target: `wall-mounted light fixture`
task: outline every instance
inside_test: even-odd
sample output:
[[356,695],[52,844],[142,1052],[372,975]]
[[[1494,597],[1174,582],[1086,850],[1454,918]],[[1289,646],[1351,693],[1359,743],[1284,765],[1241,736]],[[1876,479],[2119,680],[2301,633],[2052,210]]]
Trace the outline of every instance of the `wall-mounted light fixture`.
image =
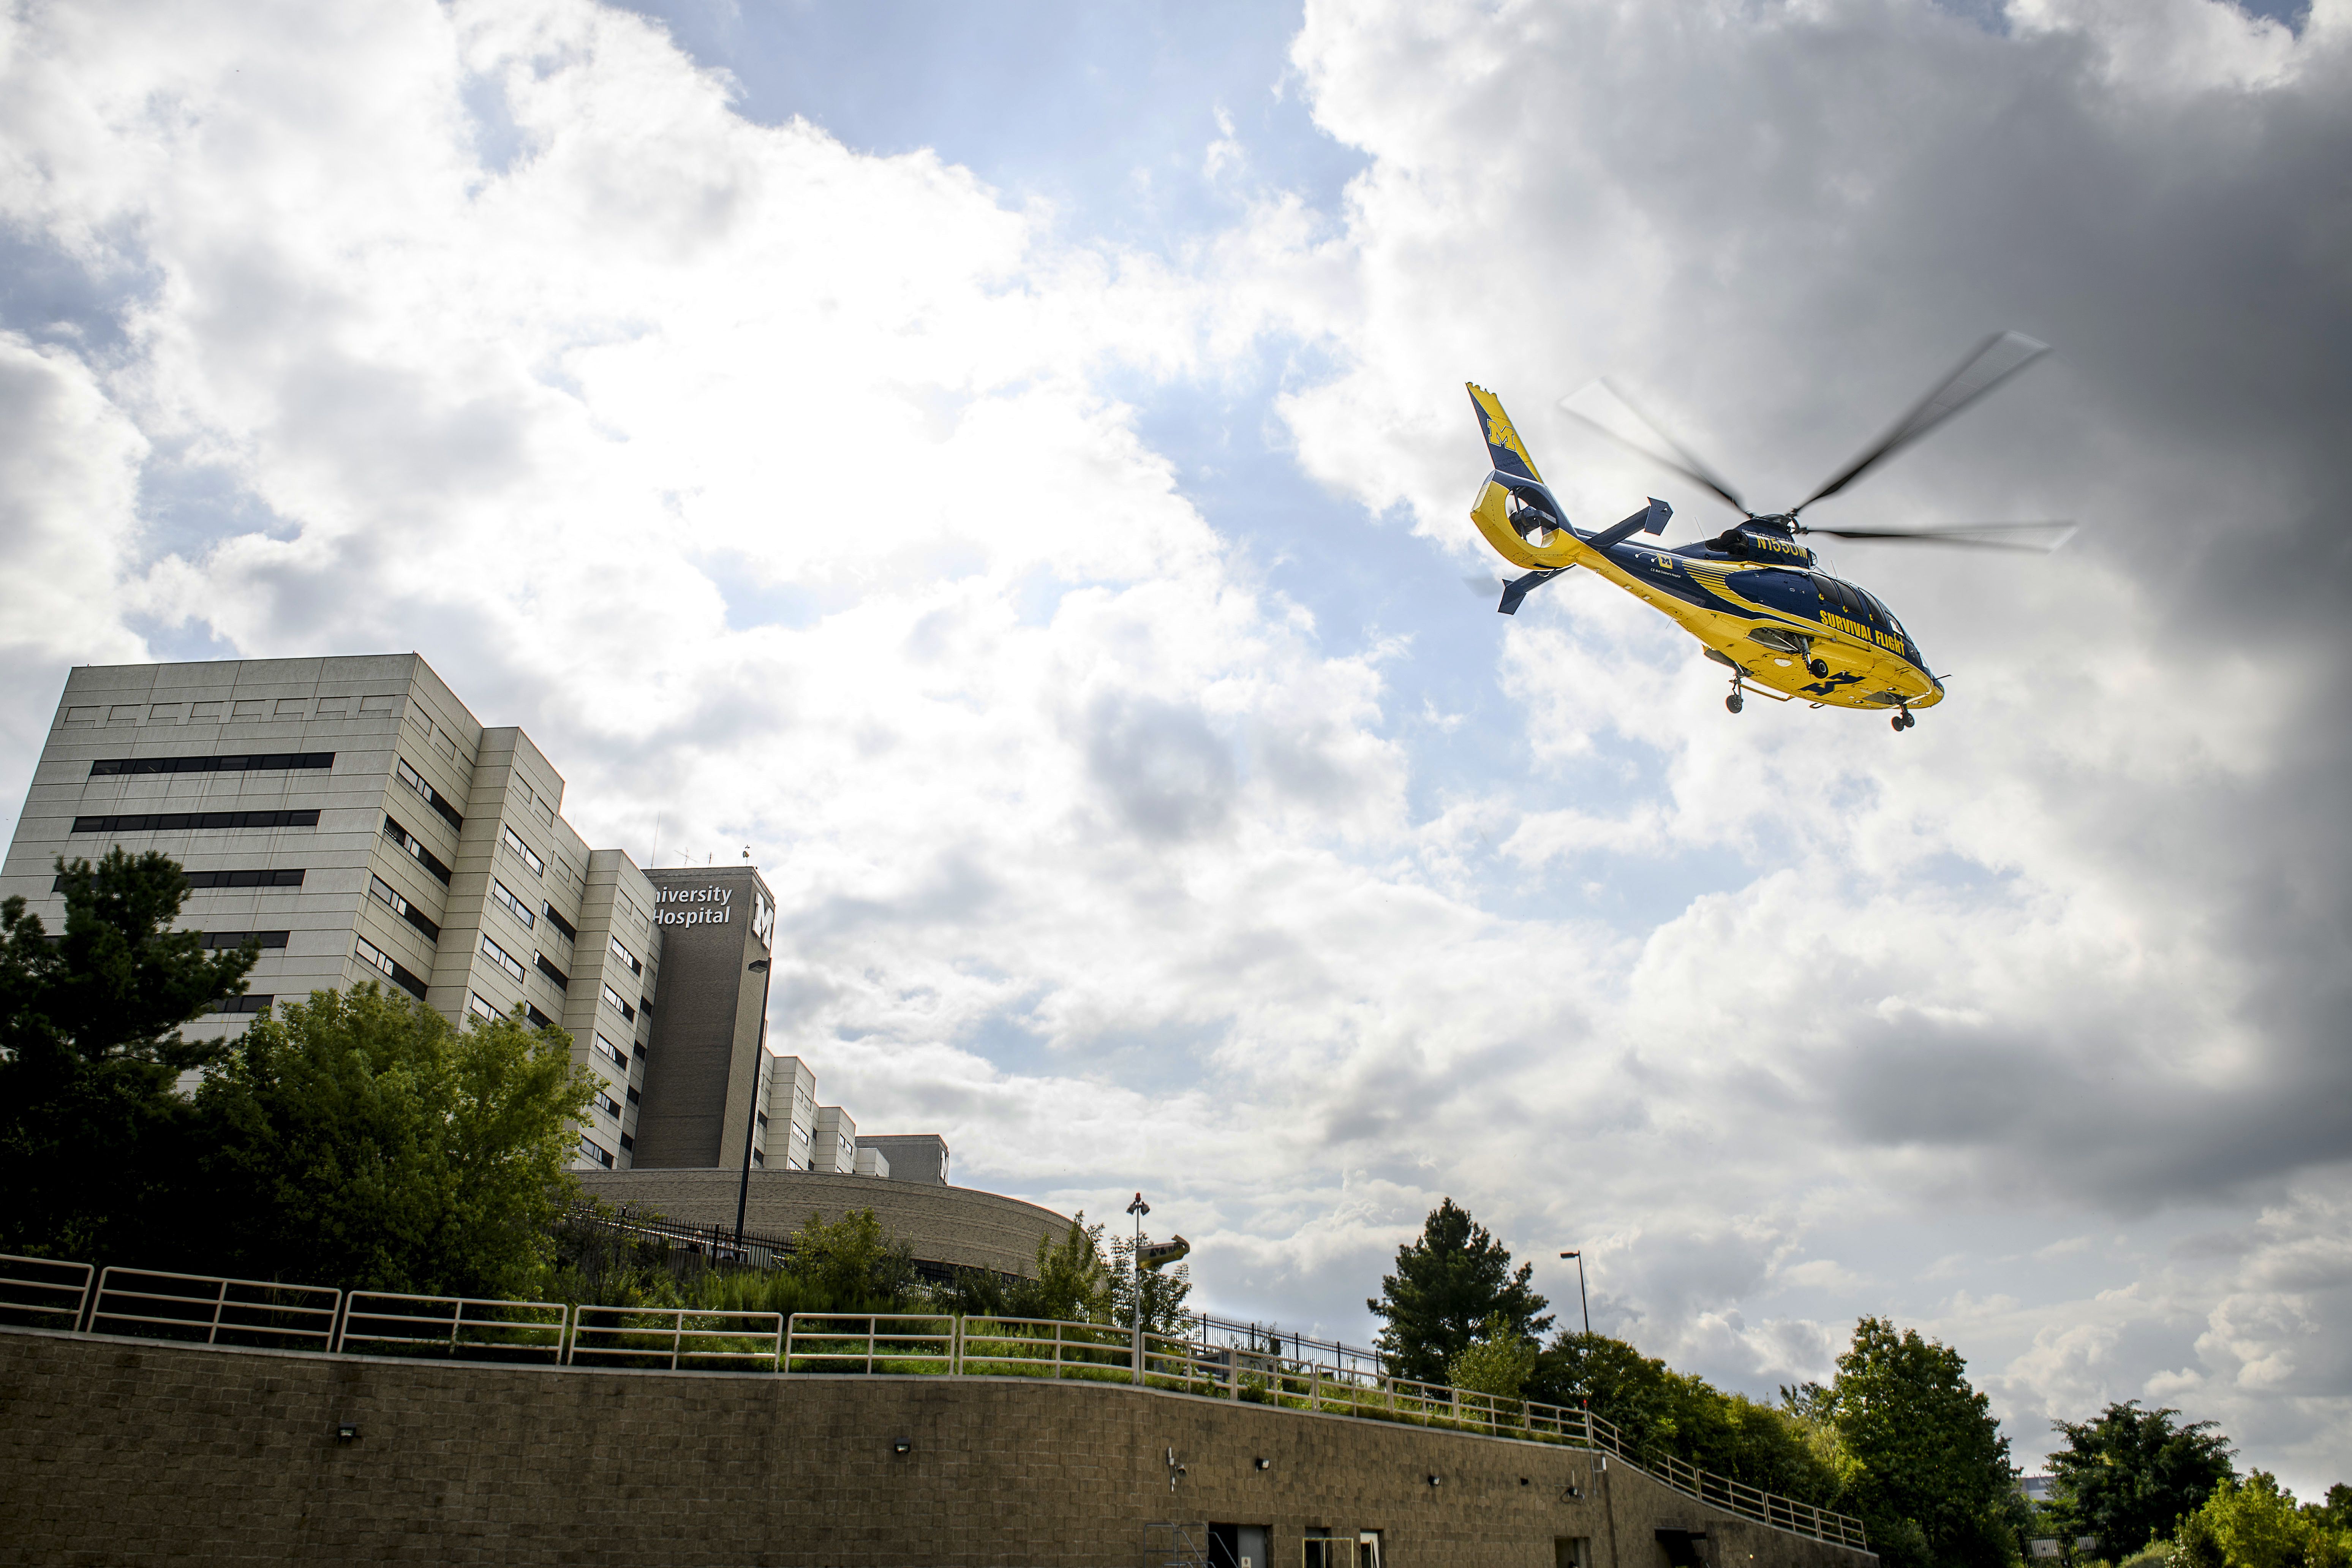
[[904,1438],[895,1439],[892,1445],[893,1453],[901,1456],[910,1453],[912,1446],[910,1440]]
[[1439,1475],[1432,1473],[1427,1478],[1428,1485],[1433,1489],[1441,1486],[1443,1478]]
[[338,1443],[350,1443],[355,1441],[359,1434],[359,1429],[356,1424],[345,1422],[339,1425],[335,1433]]
[[1271,1459],[1264,1457],[1258,1457],[1254,1461],[1255,1468],[1260,1471],[1265,1471],[1271,1468]]

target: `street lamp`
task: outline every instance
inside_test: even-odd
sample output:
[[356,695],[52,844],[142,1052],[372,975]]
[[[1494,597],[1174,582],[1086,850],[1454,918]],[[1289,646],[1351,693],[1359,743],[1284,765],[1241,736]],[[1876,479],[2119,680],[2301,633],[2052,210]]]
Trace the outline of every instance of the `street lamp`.
[[1135,1295],[1132,1374],[1134,1383],[1139,1384],[1143,1382],[1144,1356],[1144,1311],[1143,1301],[1144,1272],[1142,1265],[1140,1232],[1141,1221],[1151,1210],[1139,1190],[1126,1212],[1134,1217],[1136,1225],[1135,1247],[1130,1260]]
[[[1580,1300],[1583,1314],[1584,1332],[1587,1342],[1583,1349],[1586,1357],[1590,1356],[1591,1348],[1589,1342],[1591,1336],[1588,1299],[1585,1284],[1585,1267],[1580,1250],[1562,1251],[1559,1255],[1563,1260],[1573,1259],[1579,1264]],[[1586,1388],[1580,1397],[1580,1405],[1587,1414],[1587,1435],[1590,1436],[1589,1398],[1589,1378],[1583,1379]]]
[[750,963],[746,972],[762,974],[762,989],[758,1041],[756,1046],[739,1194],[739,1205],[735,1237],[739,1259],[743,1250],[743,1235],[748,1200],[748,1186],[751,1160],[753,1137],[759,1113],[761,1069],[764,1066],[764,1046],[772,972],[771,959],[763,958]]
[[1591,1333],[1590,1321],[1589,1304],[1585,1288],[1584,1265],[1580,1250],[1562,1251],[1559,1256],[1563,1260],[1573,1259],[1578,1262],[1580,1281],[1580,1299],[1582,1310],[1585,1335],[1589,1339]]

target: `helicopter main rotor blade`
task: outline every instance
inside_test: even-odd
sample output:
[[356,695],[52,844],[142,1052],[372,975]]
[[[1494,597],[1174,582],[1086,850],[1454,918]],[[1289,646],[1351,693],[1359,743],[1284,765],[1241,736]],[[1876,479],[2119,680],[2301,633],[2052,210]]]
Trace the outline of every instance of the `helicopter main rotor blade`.
[[2012,331],[1997,333],[1982,342],[1957,369],[1936,386],[1866,450],[1794,508],[1791,516],[1816,501],[1836,493],[1881,461],[1897,452],[1981,397],[2049,351],[2049,345]]
[[[1833,529],[1801,524],[1798,531],[1849,540],[1900,542],[2050,553],[2065,544],[2078,531],[2074,523],[2060,521],[1964,525],[1910,530]],[[2024,536],[2036,533],[2045,536],[2038,541]]]
[[[1748,517],[1755,516],[1729,484],[1700,459],[1679,445],[1606,381],[1597,381],[1559,402],[1561,410],[1633,452],[1703,487]],[[1611,428],[1600,419],[1571,405],[1589,397],[1597,388],[1632,416],[1675,456],[1669,458],[1652,450]]]

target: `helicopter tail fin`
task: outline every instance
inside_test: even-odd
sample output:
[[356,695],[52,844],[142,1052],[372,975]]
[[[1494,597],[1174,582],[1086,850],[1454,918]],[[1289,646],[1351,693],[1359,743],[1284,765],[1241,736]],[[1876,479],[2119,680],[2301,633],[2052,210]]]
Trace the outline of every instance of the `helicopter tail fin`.
[[1473,384],[1465,384],[1482,428],[1482,435],[1488,447],[1493,468],[1505,474],[1540,482],[1540,476],[1496,395]]

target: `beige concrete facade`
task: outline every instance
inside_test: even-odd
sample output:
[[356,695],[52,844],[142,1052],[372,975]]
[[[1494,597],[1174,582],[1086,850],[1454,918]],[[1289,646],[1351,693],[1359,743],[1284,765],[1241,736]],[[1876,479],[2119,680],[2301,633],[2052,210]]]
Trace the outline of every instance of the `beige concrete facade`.
[[664,1167],[740,1169],[748,1129],[754,1167],[888,1173],[887,1152],[859,1152],[846,1114],[821,1138],[815,1075],[803,1060],[770,1050],[761,1025],[766,974],[747,965],[773,959],[774,896],[751,865],[643,871],[624,849],[591,847],[563,817],[564,777],[521,728],[486,728],[418,654],[76,668],[70,672],[0,874],[0,896],[23,895],[53,931],[63,922],[55,862],[100,857],[111,847],[170,854],[194,882],[179,923],[230,946],[253,934],[264,943],[246,996],[187,1027],[191,1038],[232,1037],[270,1004],[372,981],[409,992],[454,1022],[520,1010],[530,1022],[567,1031],[600,1088],[580,1133],[579,1171]]
[[[749,1180],[746,1228],[764,1236],[789,1237],[815,1214],[829,1223],[862,1209],[872,1209],[892,1238],[905,1241],[919,1260],[1034,1277],[1038,1243],[1059,1244],[1069,1230],[1069,1218],[1040,1205],[988,1192],[929,1183],[814,1172],[753,1170]],[[586,1173],[581,1178],[587,1195],[688,1224],[732,1227],[742,1182],[739,1171],[637,1169],[626,1172]]]
[[[580,1169],[628,1166],[659,947],[650,884],[622,850],[591,851],[561,815],[565,781],[520,729],[486,729],[419,655],[77,668],[70,673],[0,876],[0,897],[22,894],[53,931],[63,921],[54,862],[102,856],[110,846],[170,854],[195,880],[179,923],[222,938],[257,931],[266,944],[249,979],[248,1008],[370,981],[408,991],[453,1021],[515,1011],[572,1034],[575,1057],[597,1070],[604,1089],[582,1132]],[[240,1033],[247,1017],[222,1011],[187,1027],[191,1038]]]

